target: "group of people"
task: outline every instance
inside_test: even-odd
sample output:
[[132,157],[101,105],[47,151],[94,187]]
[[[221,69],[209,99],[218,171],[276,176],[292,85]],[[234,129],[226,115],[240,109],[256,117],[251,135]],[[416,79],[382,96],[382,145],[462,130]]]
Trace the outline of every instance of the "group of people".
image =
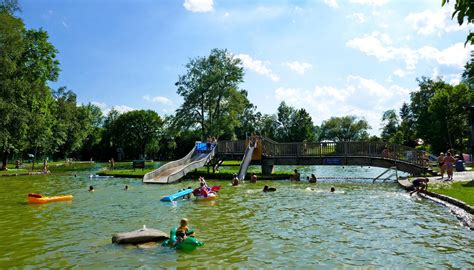
[[[240,183],[241,182],[240,179],[239,179],[237,174],[235,174],[234,173],[233,178],[231,182],[232,186],[238,186]],[[256,174],[255,173],[254,171],[251,175],[250,182],[253,183],[257,183],[258,178]]]
[[448,177],[446,181],[452,181],[453,179],[453,170],[456,160],[452,155],[450,151],[448,151],[446,155],[442,152],[440,154],[437,160],[441,175],[441,179],[444,179],[444,175],[446,171]]
[[[88,191],[91,192],[95,192],[95,190],[93,186],[91,185],[90,184]],[[124,190],[127,191],[128,191],[129,187],[128,185],[125,185]]]

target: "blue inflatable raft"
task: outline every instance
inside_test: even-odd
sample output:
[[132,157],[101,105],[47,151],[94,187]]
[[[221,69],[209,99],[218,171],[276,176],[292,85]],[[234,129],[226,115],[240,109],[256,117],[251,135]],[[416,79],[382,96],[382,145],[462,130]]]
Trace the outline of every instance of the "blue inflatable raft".
[[160,199],[160,201],[167,202],[169,202],[174,201],[178,199],[182,199],[183,197],[192,193],[194,191],[191,189],[184,189],[186,190],[182,190],[174,194],[167,196],[164,197]]

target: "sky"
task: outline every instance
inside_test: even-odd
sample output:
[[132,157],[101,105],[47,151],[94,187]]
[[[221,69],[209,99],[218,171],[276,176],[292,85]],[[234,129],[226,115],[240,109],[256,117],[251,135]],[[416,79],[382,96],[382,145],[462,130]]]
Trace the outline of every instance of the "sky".
[[409,101],[409,93],[418,89],[416,78],[423,76],[434,78],[440,77],[448,83],[455,84],[460,81],[464,65],[469,59],[471,46],[464,47],[465,38],[472,26],[458,24],[451,20],[454,1],[442,8],[440,0],[328,0],[310,1],[300,0],[288,1],[174,0],[19,0],[22,12],[18,14],[25,22],[28,28],[42,28],[49,33],[50,40],[59,51],[58,58],[61,64],[61,73],[58,81],[49,84],[54,88],[66,86],[77,94],[79,103],[95,103],[106,113],[113,107],[122,112],[137,109],[153,109],[162,116],[172,114],[182,103],[182,99],[176,92],[175,81],[186,72],[185,65],[193,58],[207,56],[213,48],[225,49],[242,60],[245,74],[241,88],[247,90],[249,99],[260,112],[273,114],[282,100],[296,108],[305,108],[317,126],[332,116],[353,115],[366,118],[372,128],[369,132],[374,135],[380,134],[382,112],[391,109],[399,109],[404,102]]

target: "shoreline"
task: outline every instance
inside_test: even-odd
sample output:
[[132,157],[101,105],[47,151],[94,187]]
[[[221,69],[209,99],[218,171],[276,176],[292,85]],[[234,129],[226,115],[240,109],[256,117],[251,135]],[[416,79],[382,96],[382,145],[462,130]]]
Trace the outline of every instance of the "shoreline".
[[[430,200],[434,202],[442,205],[448,208],[457,218],[461,220],[463,224],[471,230],[474,230],[474,207],[471,206],[465,203],[464,202],[448,196],[440,194],[433,192],[427,191],[424,193],[417,193],[422,197]],[[407,191],[413,190],[412,183],[406,179],[399,179],[397,181],[399,185]]]

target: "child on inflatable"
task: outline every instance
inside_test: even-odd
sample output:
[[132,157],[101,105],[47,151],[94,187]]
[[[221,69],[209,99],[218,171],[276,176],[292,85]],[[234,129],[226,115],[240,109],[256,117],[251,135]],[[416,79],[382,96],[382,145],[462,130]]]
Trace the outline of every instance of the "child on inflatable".
[[187,218],[182,218],[180,222],[180,226],[177,228],[176,233],[176,241],[172,244],[175,246],[180,242],[187,238],[189,236],[194,236],[194,232],[190,231],[189,227],[188,226],[188,222]]

